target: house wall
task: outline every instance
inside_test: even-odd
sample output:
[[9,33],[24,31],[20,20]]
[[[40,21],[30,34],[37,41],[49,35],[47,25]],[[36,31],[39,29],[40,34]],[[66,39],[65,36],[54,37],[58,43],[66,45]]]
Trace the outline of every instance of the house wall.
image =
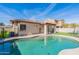
[[5,31],[11,32],[15,32],[14,31],[12,27],[5,27],[5,29],[4,27]]
[[58,20],[56,24],[57,29],[58,28],[62,28],[64,23],[64,20]]
[[18,30],[19,26],[18,27],[19,24],[14,23],[13,25],[12,23],[13,31],[17,34],[18,34]]
[[[30,22],[25,22],[27,21],[23,22],[19,21],[15,21],[13,22],[12,23],[12,27],[13,25],[14,32],[20,35],[22,35],[35,34],[44,33],[45,32],[44,25],[45,23],[47,26],[47,30],[46,30],[48,35],[48,33],[56,33],[55,32],[56,32],[55,28],[56,30],[56,24],[55,23],[50,21],[51,22],[41,23],[43,24],[39,23],[36,23],[32,22],[34,23]],[[20,30],[20,25],[22,24],[26,25],[26,30]],[[49,32],[48,31],[48,25],[49,27]],[[54,32],[52,31],[54,30]]]
[[[43,25],[39,24],[29,23],[25,23],[21,22],[19,23],[15,25],[16,24],[13,25],[15,32],[19,34],[19,35],[23,35],[34,34],[43,33],[44,32],[43,27],[44,29]],[[22,24],[26,25],[26,30],[22,31],[20,31],[20,25]],[[42,28],[41,29],[41,30],[38,29]]]
[[4,27],[0,27],[0,34],[3,30],[4,28],[4,31],[11,32],[13,31],[14,33],[13,27],[9,26],[2,26]]

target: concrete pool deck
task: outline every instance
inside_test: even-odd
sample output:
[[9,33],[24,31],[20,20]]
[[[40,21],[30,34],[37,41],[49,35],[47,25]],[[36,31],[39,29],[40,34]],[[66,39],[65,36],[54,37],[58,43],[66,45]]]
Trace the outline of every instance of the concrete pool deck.
[[75,48],[71,49],[65,49],[59,52],[59,55],[79,55],[79,48]]

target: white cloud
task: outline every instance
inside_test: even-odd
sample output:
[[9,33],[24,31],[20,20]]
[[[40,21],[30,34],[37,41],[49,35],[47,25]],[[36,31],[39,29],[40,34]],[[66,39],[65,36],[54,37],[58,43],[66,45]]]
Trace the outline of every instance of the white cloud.
[[44,11],[39,13],[39,14],[32,17],[30,18],[34,19],[38,17],[44,16],[43,17],[49,12],[57,5],[55,4],[50,4]]

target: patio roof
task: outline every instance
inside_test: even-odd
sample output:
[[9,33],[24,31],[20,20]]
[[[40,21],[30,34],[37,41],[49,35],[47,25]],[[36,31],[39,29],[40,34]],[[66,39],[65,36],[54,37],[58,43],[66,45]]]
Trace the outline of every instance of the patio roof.
[[45,23],[43,24],[55,25],[56,25],[56,24],[55,20],[47,20],[43,22]]
[[13,24],[14,22],[16,23],[25,22],[23,23],[28,23],[39,24],[43,24],[41,23],[36,21],[30,20],[23,20],[18,19],[14,20],[10,20]]

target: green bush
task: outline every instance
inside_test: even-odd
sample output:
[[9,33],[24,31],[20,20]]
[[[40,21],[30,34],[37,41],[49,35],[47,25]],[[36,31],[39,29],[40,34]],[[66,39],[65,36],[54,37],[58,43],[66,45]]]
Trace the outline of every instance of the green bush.
[[8,38],[9,36],[9,32],[5,32],[4,34],[4,38]]
[[8,38],[9,36],[9,32],[5,31],[0,34],[0,38]]
[[2,38],[2,34],[0,34],[0,38]]

